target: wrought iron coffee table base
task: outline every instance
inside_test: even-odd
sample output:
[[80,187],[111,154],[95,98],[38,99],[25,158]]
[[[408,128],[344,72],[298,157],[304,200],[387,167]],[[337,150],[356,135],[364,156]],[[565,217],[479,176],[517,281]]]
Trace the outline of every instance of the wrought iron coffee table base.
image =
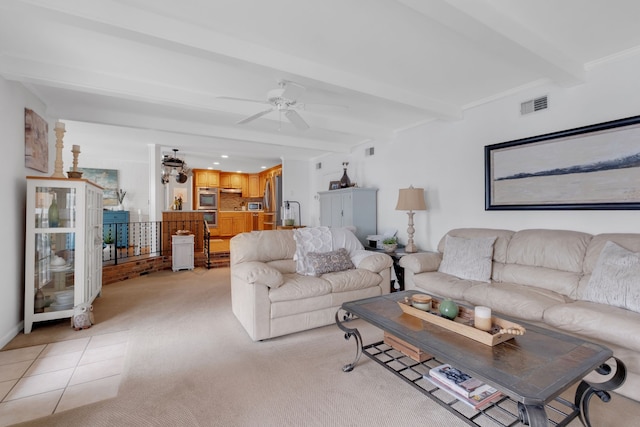
[[[354,336],[356,343],[356,355],[353,361],[342,368],[344,372],[353,371],[363,353],[370,358],[395,374],[472,426],[494,426],[509,427],[523,425],[546,427],[550,425],[561,427],[567,425],[578,416],[585,427],[591,427],[589,416],[589,403],[592,396],[596,395],[604,402],[608,402],[611,397],[609,392],[621,386],[626,378],[626,367],[619,359],[613,358],[616,363],[616,371],[610,379],[601,383],[591,383],[585,380],[581,380],[576,390],[574,403],[558,397],[545,406],[537,405],[527,405],[513,400],[506,396],[480,409],[474,409],[459,401],[423,378],[429,369],[442,363],[434,358],[421,362],[417,362],[382,342],[365,345],[357,328],[350,328],[344,325],[353,318],[350,313],[343,314],[341,322],[339,309],[335,317],[337,326],[345,333],[345,341]],[[605,376],[611,373],[611,366],[604,364],[595,371]]]

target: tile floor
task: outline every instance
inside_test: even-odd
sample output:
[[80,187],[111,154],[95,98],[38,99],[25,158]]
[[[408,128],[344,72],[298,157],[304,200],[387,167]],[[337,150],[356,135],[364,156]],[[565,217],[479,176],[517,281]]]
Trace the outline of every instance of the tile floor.
[[128,331],[118,332],[4,351],[0,351],[0,427],[38,418],[113,397],[117,395],[123,370],[129,335]]

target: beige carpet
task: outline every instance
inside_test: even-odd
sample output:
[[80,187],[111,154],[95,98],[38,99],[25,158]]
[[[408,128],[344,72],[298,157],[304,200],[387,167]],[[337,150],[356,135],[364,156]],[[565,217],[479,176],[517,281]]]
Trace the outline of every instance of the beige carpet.
[[[125,330],[129,330],[130,338],[124,377],[116,398],[74,409],[20,425],[29,426],[226,426],[460,426],[467,425],[365,356],[353,372],[344,374],[340,367],[354,358],[355,346],[353,340],[345,341],[340,330],[334,325],[257,343],[251,341],[230,311],[229,268],[175,272],[166,271],[105,286],[101,297],[93,304],[97,324],[90,329],[76,332],[70,329],[67,322],[36,324],[32,334],[19,336],[3,349],[15,348]],[[611,403],[605,405],[595,398],[591,407],[593,426],[632,425],[640,416],[640,404],[615,395]],[[381,339],[381,332],[356,319],[365,342]],[[577,419],[570,426],[581,425]]]

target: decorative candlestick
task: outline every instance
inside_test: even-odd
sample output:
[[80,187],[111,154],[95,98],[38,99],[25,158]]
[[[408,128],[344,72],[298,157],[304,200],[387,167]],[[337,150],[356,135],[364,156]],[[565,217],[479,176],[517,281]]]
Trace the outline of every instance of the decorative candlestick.
[[77,172],[78,154],[79,156],[80,151],[80,147],[77,145],[73,145],[71,150],[73,154],[73,172]]
[[54,172],[50,177],[59,178],[65,178],[63,171],[62,151],[63,147],[63,138],[65,131],[65,124],[59,121],[55,123],[56,143],[56,158],[55,163]]
[[70,178],[81,178],[83,173],[77,170],[78,156],[80,152],[80,146],[78,145],[73,145],[71,150],[73,154],[73,166],[72,170],[68,171],[67,174]]

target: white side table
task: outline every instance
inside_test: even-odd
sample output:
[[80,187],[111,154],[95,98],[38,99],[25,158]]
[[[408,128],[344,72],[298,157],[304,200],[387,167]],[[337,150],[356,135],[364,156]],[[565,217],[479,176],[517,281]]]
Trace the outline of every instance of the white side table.
[[192,270],[194,269],[194,235],[172,235],[172,270],[176,271],[185,269]]

